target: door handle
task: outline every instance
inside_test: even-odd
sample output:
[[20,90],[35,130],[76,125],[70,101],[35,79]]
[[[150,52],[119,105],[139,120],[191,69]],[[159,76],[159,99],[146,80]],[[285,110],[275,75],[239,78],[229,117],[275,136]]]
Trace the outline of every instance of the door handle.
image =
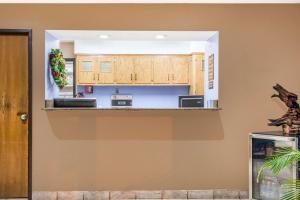
[[28,114],[26,113],[18,113],[17,115],[19,116],[20,120],[24,122],[28,120]]

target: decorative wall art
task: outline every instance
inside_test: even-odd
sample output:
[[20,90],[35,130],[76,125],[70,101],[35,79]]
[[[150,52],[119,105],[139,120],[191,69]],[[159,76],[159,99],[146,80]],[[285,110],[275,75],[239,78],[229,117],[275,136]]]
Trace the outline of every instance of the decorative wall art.
[[212,54],[209,56],[208,63],[208,87],[209,89],[213,89],[214,87],[214,54]]

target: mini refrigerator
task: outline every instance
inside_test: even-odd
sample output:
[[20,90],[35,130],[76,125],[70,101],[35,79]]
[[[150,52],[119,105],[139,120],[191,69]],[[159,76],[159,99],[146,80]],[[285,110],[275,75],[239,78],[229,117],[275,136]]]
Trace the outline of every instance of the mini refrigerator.
[[67,80],[68,84],[62,89],[59,90],[59,97],[62,98],[71,98],[75,97],[77,92],[76,91],[76,72],[75,74],[76,68],[76,59],[74,58],[65,58],[65,66],[67,70]]
[[277,148],[288,147],[296,149],[299,149],[299,135],[284,135],[282,132],[278,131],[276,132],[259,132],[250,134],[249,147],[249,199],[266,200],[279,200],[282,193],[281,185],[288,180],[298,178],[300,173],[298,173],[298,165],[293,165],[286,168],[277,176],[273,176],[272,172],[269,170],[267,170],[263,173],[259,182],[255,181],[259,170],[263,165],[267,158],[274,154]]

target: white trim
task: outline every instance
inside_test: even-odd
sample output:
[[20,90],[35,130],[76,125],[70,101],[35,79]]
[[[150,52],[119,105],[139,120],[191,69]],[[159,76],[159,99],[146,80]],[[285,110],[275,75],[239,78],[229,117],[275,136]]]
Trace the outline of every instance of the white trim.
[[300,3],[300,0],[0,0],[0,3],[188,3],[186,4],[195,3],[214,3],[212,4],[223,3],[231,4],[238,3],[244,3],[248,4],[259,3]]

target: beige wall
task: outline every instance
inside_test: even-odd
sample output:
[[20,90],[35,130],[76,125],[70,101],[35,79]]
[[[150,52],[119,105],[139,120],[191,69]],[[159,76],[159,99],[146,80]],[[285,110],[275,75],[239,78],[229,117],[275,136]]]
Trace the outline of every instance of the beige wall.
[[[271,130],[266,125],[267,119],[281,115],[286,108],[277,100],[271,100],[270,96],[273,92],[271,86],[278,82],[282,84],[292,91],[300,94],[300,25],[300,5],[71,5],[25,5],[0,5],[0,28],[33,28],[33,189],[38,190],[151,189],[241,188],[246,190],[248,178],[248,133],[252,131]],[[88,111],[70,111],[48,112],[42,110],[44,99],[44,29],[97,29],[120,30],[220,30],[220,104],[224,108],[220,111]]]
[[66,58],[75,58],[74,49],[74,42],[60,42],[60,47],[63,53],[65,59]]

